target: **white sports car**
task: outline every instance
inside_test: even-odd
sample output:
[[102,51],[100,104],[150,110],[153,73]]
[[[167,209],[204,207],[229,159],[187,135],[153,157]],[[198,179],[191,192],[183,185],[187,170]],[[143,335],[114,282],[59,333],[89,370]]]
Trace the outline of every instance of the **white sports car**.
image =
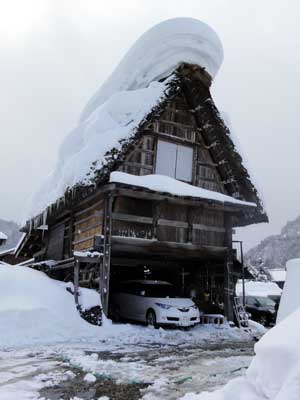
[[143,280],[133,280],[124,282],[118,291],[112,294],[111,303],[111,313],[116,320],[122,318],[146,323],[151,326],[166,325],[173,325],[183,327],[188,327],[199,323],[200,315],[198,308],[191,299],[180,297],[177,292],[176,288],[172,284],[163,281]]

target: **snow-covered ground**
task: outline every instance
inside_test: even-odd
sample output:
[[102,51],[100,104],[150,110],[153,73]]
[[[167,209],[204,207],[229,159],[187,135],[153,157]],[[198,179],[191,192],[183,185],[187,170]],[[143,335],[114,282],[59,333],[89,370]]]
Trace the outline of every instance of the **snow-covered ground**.
[[[113,343],[108,340],[97,343],[68,343],[50,346],[31,346],[21,349],[7,349],[0,352],[0,400],[52,399],[69,398],[96,400],[104,395],[114,398],[113,393],[125,387],[124,395],[116,398],[121,399],[132,399],[127,392],[131,390],[137,391],[137,399],[153,400],[160,399],[177,399],[189,392],[204,390],[211,390],[223,386],[229,379],[242,375],[252,360],[252,346],[235,343],[219,343],[209,349],[187,343],[163,345],[155,342],[145,343],[141,340],[139,344],[130,345],[124,342]],[[67,397],[62,397],[69,394],[73,396]],[[151,328],[142,328],[147,331]]]

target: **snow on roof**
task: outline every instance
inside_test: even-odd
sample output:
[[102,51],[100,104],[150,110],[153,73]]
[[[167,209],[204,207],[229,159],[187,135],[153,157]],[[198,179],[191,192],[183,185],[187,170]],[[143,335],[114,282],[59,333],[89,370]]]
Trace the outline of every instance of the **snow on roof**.
[[[246,295],[253,296],[261,296],[265,297],[272,296],[280,296],[282,293],[282,291],[275,282],[248,281],[246,281],[245,284],[245,291]],[[243,281],[239,280],[236,285],[236,292],[237,296],[241,296],[243,292],[242,286],[242,282]]]
[[0,231],[0,240],[7,240],[8,239],[7,235]]
[[151,82],[160,80],[170,75],[180,63],[184,62],[198,65],[202,67],[214,78],[218,71],[223,61],[223,49],[221,41],[213,29],[205,23],[193,18],[174,18],[162,22],[154,26],[143,34],[133,45],[110,76],[90,100],[84,110],[81,116],[81,121],[86,120],[89,115],[112,95],[117,92],[131,90],[135,90],[142,87],[147,87]]
[[212,191],[191,185],[167,176],[159,175],[152,175],[138,176],[116,171],[110,174],[110,183],[118,183],[142,187],[151,190],[186,197],[193,197],[207,199],[217,201],[224,203],[229,203],[247,206],[256,207],[256,204],[239,200],[224,194],[218,192]]
[[54,170],[48,177],[42,187],[32,198],[26,218],[30,218],[40,213],[48,206],[64,195],[66,189],[72,187],[77,183],[87,181],[87,175],[93,162],[97,162],[97,166],[101,167],[106,152],[115,147],[120,148],[119,140],[129,138],[135,129],[164,96],[167,86],[167,82],[162,83],[158,81],[169,76],[176,68],[182,62],[200,65],[214,78],[223,60],[223,50],[220,40],[214,31],[206,24],[193,18],[175,18],[158,24],[142,35],[129,51],[111,75],[95,94],[84,109],[77,127],[70,132],[61,145],[57,163]]
[[272,278],[272,281],[277,282],[284,282],[286,278],[286,270],[282,269],[269,269],[268,271],[270,274]]
[[88,174],[93,162],[97,161],[97,166],[101,167],[101,162],[105,162],[105,153],[113,148],[120,148],[119,140],[128,138],[133,134],[135,129],[143,119],[159,101],[163,96],[166,89],[166,83],[152,82],[148,88],[143,88],[131,91],[118,92],[113,95],[103,104],[96,109],[88,119],[78,125],[65,139],[60,149],[58,162],[54,171],[46,180],[44,184],[32,199],[31,209],[29,211],[29,217],[34,216],[43,211],[49,204],[53,203],[59,198],[64,195],[66,189],[74,186],[76,183],[88,181]]

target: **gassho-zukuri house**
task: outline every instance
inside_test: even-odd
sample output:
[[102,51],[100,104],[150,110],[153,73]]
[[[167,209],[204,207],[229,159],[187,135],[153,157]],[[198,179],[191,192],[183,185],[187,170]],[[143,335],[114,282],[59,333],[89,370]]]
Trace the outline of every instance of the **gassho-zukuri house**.
[[187,296],[192,288],[196,291],[200,307],[219,307],[229,320],[233,320],[233,302],[235,283],[241,276],[241,266],[232,247],[233,228],[268,221],[261,201],[232,139],[231,134],[214,103],[210,93],[211,84],[223,60],[222,44],[214,31],[205,24],[195,19],[179,18],[160,23],[148,31],[136,42],[109,78],[92,98],[84,109],[77,127],[67,136],[61,147],[56,168],[32,201],[31,216],[22,229],[26,234],[16,253],[34,259],[37,267],[60,279],[72,279],[77,252],[94,251],[102,252],[97,263],[89,263],[87,256],[80,265],[79,284],[100,287],[103,309],[108,315],[110,290],[114,283],[130,279],[143,279],[146,275],[154,279],[170,281]]

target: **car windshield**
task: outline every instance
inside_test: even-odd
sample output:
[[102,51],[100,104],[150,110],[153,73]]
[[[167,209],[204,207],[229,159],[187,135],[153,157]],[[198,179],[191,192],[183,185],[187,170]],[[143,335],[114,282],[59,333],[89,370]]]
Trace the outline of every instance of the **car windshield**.
[[269,298],[265,297],[259,297],[255,298],[257,299],[260,304],[260,305],[265,306],[273,307],[275,306],[275,302]]
[[143,288],[145,291],[145,295],[146,297],[167,298],[173,298],[180,297],[180,295],[175,287],[171,285],[158,284],[156,285],[144,285]]

